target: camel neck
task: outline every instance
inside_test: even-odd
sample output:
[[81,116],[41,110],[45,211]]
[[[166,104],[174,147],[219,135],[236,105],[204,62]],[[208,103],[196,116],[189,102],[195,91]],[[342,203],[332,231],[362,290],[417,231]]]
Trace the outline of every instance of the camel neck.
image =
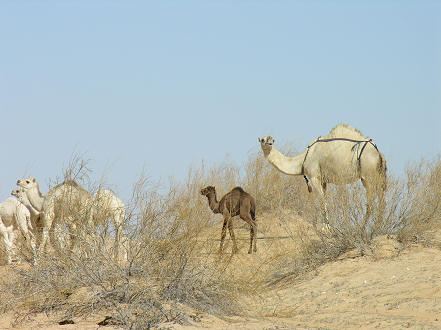
[[305,159],[306,151],[294,157],[288,157],[283,154],[273,147],[270,152],[265,154],[265,156],[270,163],[280,171],[288,175],[304,175],[302,170],[304,159]]
[[217,200],[217,197],[215,192],[212,192],[207,195],[207,196],[209,204],[210,209],[214,212],[212,213],[219,213],[219,204]]
[[27,208],[32,216],[37,216],[41,213],[37,211],[32,205],[29,200],[26,202],[24,204],[22,200],[20,200]]
[[28,199],[32,207],[38,211],[41,211],[43,207],[44,197],[41,193],[41,192],[38,186],[26,191],[25,190]]

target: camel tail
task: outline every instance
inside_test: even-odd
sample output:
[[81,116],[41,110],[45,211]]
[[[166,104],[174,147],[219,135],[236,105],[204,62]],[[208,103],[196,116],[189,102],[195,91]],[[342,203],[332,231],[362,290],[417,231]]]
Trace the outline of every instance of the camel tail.
[[380,174],[382,190],[385,191],[386,189],[386,173],[387,169],[386,160],[383,154],[379,153],[380,157],[380,159],[378,165],[378,173]]
[[255,209],[251,209],[250,211],[251,217],[253,221],[256,221]]

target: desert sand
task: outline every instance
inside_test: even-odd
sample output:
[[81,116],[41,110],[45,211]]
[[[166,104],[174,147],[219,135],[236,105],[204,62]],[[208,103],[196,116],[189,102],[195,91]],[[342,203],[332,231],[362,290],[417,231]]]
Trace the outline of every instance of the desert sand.
[[[287,277],[260,290],[259,294],[242,298],[241,303],[244,307],[247,316],[219,317],[196,311],[189,311],[190,318],[186,324],[164,323],[156,328],[163,329],[306,329],[314,328],[333,329],[368,329],[372,328],[389,329],[441,329],[441,234],[436,232],[431,241],[403,248],[393,237],[382,236],[375,239],[371,251],[362,255],[357,251],[351,251],[342,256],[338,260],[326,263],[315,270],[296,278]],[[247,255],[249,230],[238,221],[235,223],[237,235],[240,240],[239,254],[230,261],[246,267],[238,267],[238,272],[252,266],[267,267],[266,273],[272,272],[269,255],[275,255],[287,249],[295,249],[299,242],[286,237],[288,233],[299,232],[299,225],[303,232],[310,232],[308,225],[299,221],[282,221],[271,218],[261,220],[259,235],[262,239],[258,240],[258,253],[254,255]],[[1,316],[0,329],[118,329],[114,326],[100,327],[97,323],[103,320],[106,315],[94,315],[84,319],[73,318],[75,324],[58,325],[59,320],[53,315],[33,315],[16,323],[13,311]],[[7,276],[10,271],[7,266],[1,266],[0,271],[1,276]],[[221,229],[217,226],[212,230],[218,235]],[[270,239],[270,237],[280,237],[280,239]],[[226,249],[232,248],[228,243]]]

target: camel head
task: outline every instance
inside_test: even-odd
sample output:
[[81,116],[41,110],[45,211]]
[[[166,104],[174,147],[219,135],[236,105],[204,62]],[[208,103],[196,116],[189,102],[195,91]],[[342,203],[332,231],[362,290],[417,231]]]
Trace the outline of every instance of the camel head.
[[274,144],[275,140],[272,136],[265,136],[267,137],[259,138],[258,139],[262,146],[272,146]]
[[17,180],[17,185],[26,189],[34,187],[38,184],[35,178],[23,178],[25,179],[21,179]]
[[26,206],[28,206],[30,203],[26,195],[25,190],[23,187],[20,187],[11,191],[11,195],[14,196],[22,203]]
[[11,191],[11,195],[14,196],[21,202],[25,204],[25,206],[27,206],[26,203],[23,202],[25,201],[29,201],[27,197],[25,188],[21,187],[18,188]]
[[21,188],[17,188],[17,189],[12,190],[11,195],[16,196],[14,197],[20,198],[22,195],[22,190],[20,190],[24,188],[19,189]]
[[269,152],[270,152],[275,141],[273,137],[271,136],[265,136],[267,137],[259,138],[258,139],[261,144],[261,147],[264,152],[265,156],[267,156]]
[[201,195],[207,196],[211,193],[216,193],[215,187],[213,186],[208,186],[200,190]]

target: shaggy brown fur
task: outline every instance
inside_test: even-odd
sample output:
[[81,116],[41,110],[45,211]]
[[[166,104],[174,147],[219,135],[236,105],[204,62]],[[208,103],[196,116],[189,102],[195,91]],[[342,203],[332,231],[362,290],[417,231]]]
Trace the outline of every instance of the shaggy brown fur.
[[233,254],[237,252],[237,247],[234,233],[231,218],[238,215],[250,225],[250,245],[248,253],[251,254],[253,250],[253,239],[254,241],[254,252],[257,252],[256,242],[257,236],[257,223],[255,215],[255,199],[250,194],[246,192],[240,187],[235,187],[230,192],[223,196],[219,202],[217,200],[216,191],[214,186],[208,186],[200,190],[201,195],[207,196],[210,208],[215,213],[221,213],[224,218],[221,236],[220,249],[220,253],[222,252],[224,240],[226,235],[226,228],[228,227],[233,243]]

